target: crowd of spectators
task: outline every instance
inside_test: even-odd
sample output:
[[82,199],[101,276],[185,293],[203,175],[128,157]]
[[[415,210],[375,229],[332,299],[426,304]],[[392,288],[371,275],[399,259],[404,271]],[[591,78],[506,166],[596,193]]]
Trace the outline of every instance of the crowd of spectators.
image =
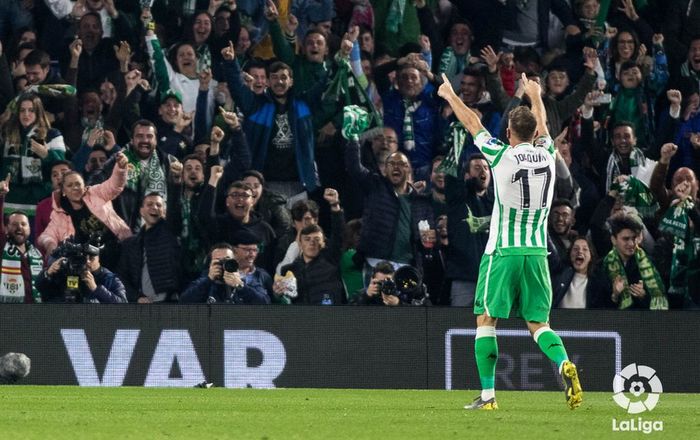
[[[548,127],[557,148],[555,199],[549,211],[549,259],[554,307],[666,310],[700,308],[700,217],[697,174],[700,166],[700,3],[691,0],[228,0],[21,0],[0,2],[0,190],[2,260],[0,302],[167,303],[433,305],[472,307],[480,261],[488,236],[494,195],[488,163],[437,92],[444,75],[492,134],[504,139],[510,110],[530,103],[517,79],[523,74],[542,83]],[[405,265],[416,269],[421,299],[389,281]]]

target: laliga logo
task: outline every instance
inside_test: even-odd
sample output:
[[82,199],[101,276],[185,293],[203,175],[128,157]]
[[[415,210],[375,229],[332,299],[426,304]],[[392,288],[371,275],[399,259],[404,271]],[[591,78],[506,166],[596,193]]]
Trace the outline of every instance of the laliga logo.
[[[613,383],[614,394],[613,399],[619,406],[627,410],[628,414],[636,414],[653,410],[656,405],[663,390],[661,382],[656,374],[655,370],[647,366],[641,365],[637,365],[633,363],[627,366],[615,376]],[[625,395],[626,391],[638,398],[647,391],[647,396],[645,400],[637,400],[633,401]],[[627,384],[628,388],[624,385]]]
[[[650,367],[633,363],[627,366],[614,377],[613,386],[614,393],[613,400],[630,414],[637,414],[654,409],[663,390],[661,382],[656,374],[655,370]],[[656,431],[663,431],[663,421],[657,420],[645,420],[640,417],[636,419],[622,420],[612,419],[612,431],[635,431],[647,434]],[[642,396],[646,393],[646,397]]]

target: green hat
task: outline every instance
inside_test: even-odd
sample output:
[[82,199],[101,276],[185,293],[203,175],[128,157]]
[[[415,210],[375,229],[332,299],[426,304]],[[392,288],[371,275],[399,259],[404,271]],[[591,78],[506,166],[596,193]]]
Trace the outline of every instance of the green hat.
[[167,99],[172,98],[176,99],[181,105],[183,102],[182,94],[181,93],[177,91],[172,89],[168,89],[162,94],[161,99],[161,104],[163,104]]

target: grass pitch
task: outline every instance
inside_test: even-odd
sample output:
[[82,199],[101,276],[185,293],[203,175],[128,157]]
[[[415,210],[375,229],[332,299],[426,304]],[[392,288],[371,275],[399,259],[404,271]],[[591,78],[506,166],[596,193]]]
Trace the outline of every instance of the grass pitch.
[[[640,432],[626,433],[612,431],[612,419],[625,420],[638,417],[629,415],[612,401],[611,393],[584,393],[584,404],[575,411],[568,410],[561,392],[496,392],[501,410],[469,412],[461,408],[479,393],[472,391],[285,389],[268,390],[107,388],[0,386],[0,438],[7,439],[226,439],[468,439],[581,439],[647,437]],[[700,438],[700,394],[663,394],[656,408],[641,415],[644,420],[663,420],[664,431],[650,434],[650,438],[664,437],[684,439]]]

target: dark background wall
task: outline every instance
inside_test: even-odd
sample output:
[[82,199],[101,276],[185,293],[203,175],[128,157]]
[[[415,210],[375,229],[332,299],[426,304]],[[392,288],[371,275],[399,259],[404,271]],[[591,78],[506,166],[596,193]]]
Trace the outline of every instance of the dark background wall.
[[[32,373],[23,383],[42,384],[189,386],[204,379],[218,386],[449,389],[480,388],[473,353],[474,317],[467,309],[435,308],[235,306],[45,305],[3,305],[0,309],[0,355],[10,351],[26,353],[32,360]],[[614,373],[631,362],[655,368],[666,392],[700,392],[700,382],[696,366],[700,364],[699,346],[700,312],[602,311],[552,311],[551,326],[561,334],[571,358],[579,367],[585,390],[611,391]],[[496,388],[558,390],[554,365],[541,354],[521,320],[501,321],[497,332],[500,353]]]

